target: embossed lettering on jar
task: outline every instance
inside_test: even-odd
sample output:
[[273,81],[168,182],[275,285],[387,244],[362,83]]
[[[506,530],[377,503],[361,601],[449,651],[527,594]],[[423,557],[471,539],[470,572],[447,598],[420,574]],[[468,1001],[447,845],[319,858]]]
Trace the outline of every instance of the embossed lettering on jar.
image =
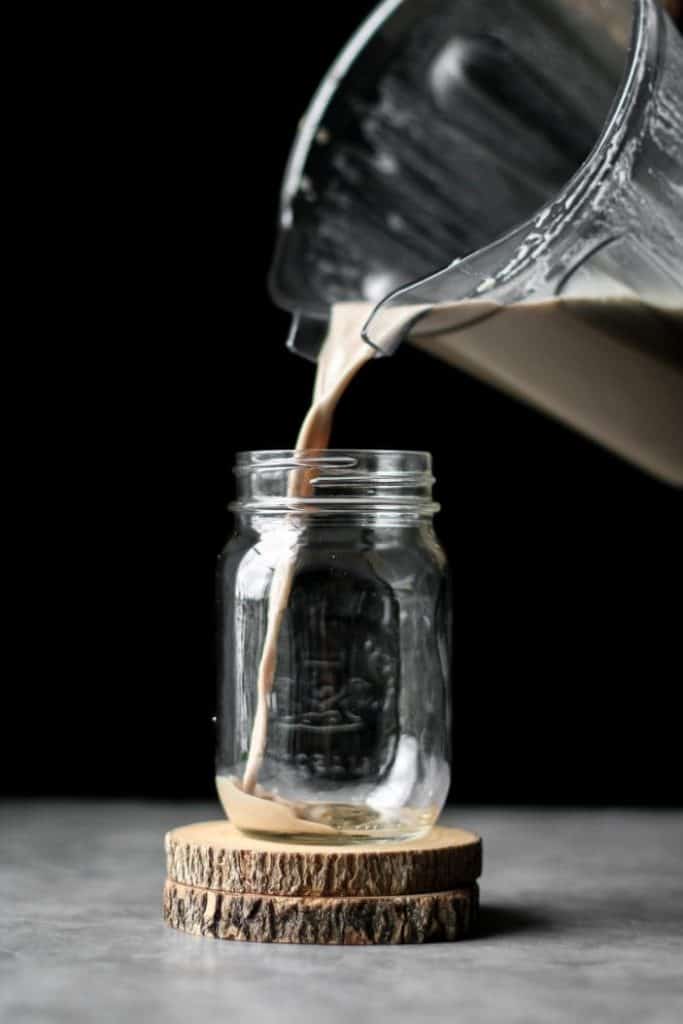
[[[437,819],[448,793],[450,710],[449,663],[450,604],[446,558],[434,532],[431,463],[428,453],[330,450],[323,452],[251,452],[237,457],[238,498],[233,507],[237,530],[220,558],[218,575],[219,697],[216,781],[220,799],[233,824],[247,833],[322,844],[410,838],[424,834]],[[276,662],[271,688],[258,693],[259,668],[268,628],[275,639]]]

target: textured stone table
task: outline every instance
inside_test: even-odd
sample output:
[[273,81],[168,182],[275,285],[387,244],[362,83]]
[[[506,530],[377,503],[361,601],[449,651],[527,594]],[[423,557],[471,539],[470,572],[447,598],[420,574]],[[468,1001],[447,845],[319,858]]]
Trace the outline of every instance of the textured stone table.
[[9,1024],[94,1021],[154,1024],[201,1021],[270,1021],[274,1024],[449,1021],[559,1024],[563,1022],[673,1024],[683,1019],[683,816],[680,812],[503,810],[467,808],[446,813],[445,822],[482,832],[485,848],[480,937],[455,944],[394,947],[301,947],[234,943],[195,938],[163,927],[159,915],[164,874],[163,833],[172,826],[216,816],[217,806],[98,803],[13,803],[0,807],[0,1020]]

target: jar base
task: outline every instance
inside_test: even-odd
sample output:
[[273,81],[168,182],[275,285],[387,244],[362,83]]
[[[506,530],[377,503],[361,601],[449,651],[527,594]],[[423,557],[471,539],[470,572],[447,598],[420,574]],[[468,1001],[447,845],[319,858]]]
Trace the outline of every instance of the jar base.
[[374,844],[379,845],[388,845],[422,839],[432,830],[428,827],[419,831],[399,833],[390,835],[380,835],[369,833],[344,833],[340,832],[334,835],[314,836],[309,833],[299,834],[286,834],[259,832],[243,829],[238,830],[245,836],[260,841],[298,845],[317,846],[346,846]]
[[249,829],[237,826],[245,835],[261,840],[313,845],[345,845],[400,842],[419,839],[428,834],[435,822],[437,816],[432,808],[420,811],[409,808],[404,808],[396,812],[376,810],[368,806],[337,803],[307,803],[300,807],[299,814],[304,821],[325,826],[325,833],[298,832],[294,827],[291,833],[270,832],[266,829]]

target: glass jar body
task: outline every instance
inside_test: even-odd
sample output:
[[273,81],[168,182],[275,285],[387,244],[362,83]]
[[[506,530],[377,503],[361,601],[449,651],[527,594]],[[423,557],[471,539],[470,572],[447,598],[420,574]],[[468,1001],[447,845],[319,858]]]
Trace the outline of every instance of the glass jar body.
[[[436,820],[447,797],[449,785],[450,688],[449,683],[450,600],[446,560],[427,515],[372,512],[364,511],[239,513],[236,533],[220,557],[218,573],[219,661],[216,776],[219,795],[229,817],[241,830],[258,835],[321,843],[410,838],[425,833]],[[258,693],[259,668],[270,620],[280,604],[274,677],[268,695]],[[245,793],[247,765],[254,757],[260,702],[265,713],[256,783]],[[273,600],[273,588],[279,588],[280,600]]]

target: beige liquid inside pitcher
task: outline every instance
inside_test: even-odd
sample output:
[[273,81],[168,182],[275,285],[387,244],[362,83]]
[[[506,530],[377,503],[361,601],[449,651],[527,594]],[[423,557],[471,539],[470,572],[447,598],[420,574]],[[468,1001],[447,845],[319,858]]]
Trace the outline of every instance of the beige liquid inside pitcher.
[[[450,306],[433,307],[415,327],[408,338],[414,345],[454,366],[466,369],[577,429],[669,484],[683,487],[683,303],[679,300],[666,306],[648,305],[633,298],[553,299],[503,306],[482,302],[464,302]],[[400,320],[400,306],[391,312]]]

